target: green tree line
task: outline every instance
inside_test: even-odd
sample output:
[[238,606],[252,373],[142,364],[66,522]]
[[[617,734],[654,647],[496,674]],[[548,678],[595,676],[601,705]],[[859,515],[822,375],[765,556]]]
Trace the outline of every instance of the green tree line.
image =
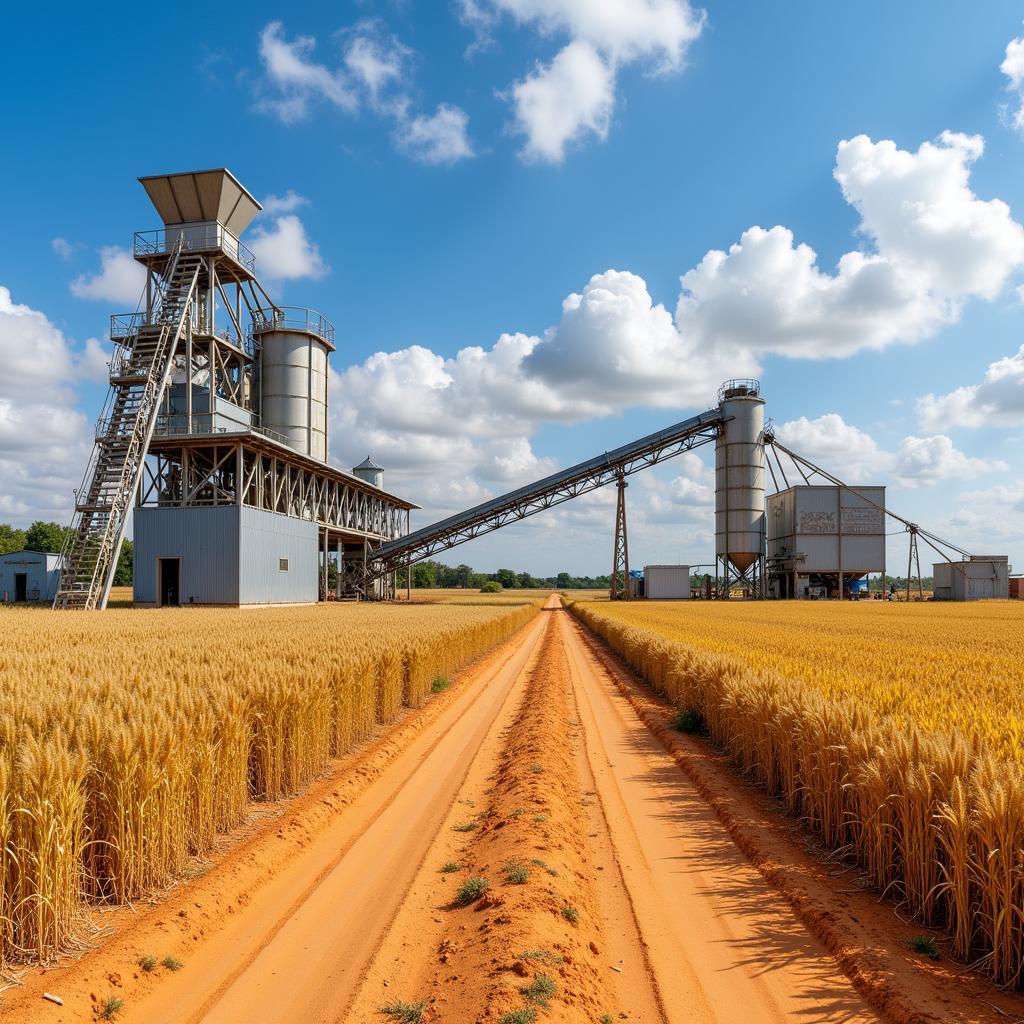
[[512,569],[503,568],[491,573],[480,572],[465,564],[452,567],[431,559],[416,563],[412,568],[412,586],[419,589],[445,589],[450,588],[479,589],[489,582],[499,584],[503,590],[526,589],[557,589],[562,590],[607,588],[610,584],[609,576],[575,576],[567,572],[561,572],[553,576],[538,577],[526,572],[518,572]]
[[[24,530],[6,523],[0,523],[0,555],[12,552],[25,551],[58,553],[62,550],[69,528],[56,522],[39,520],[34,522]],[[125,540],[123,544],[114,578],[114,586],[131,586],[133,581],[133,545],[131,541]]]

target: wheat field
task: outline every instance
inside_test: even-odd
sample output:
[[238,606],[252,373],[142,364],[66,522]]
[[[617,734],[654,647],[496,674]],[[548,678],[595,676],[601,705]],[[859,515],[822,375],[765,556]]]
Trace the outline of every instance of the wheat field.
[[1020,986],[1024,975],[1024,614],[1024,604],[1010,603],[896,605],[877,603],[576,603],[571,609],[658,690],[705,725],[713,742],[726,750],[739,768],[815,831],[827,845],[856,859],[873,885],[897,901],[916,921],[948,927],[955,956],[991,974],[1001,984]]
[[324,771],[330,759],[346,753],[406,707],[420,706],[438,676],[448,677],[525,624],[537,611],[539,602],[514,605],[339,606],[240,610],[215,609],[111,610],[101,615],[0,608],[0,947],[0,964],[45,961],[67,950],[81,932],[86,907],[98,903],[126,903],[151,893],[180,876],[191,857],[208,852],[216,836],[242,823],[251,800],[275,800],[299,791]]

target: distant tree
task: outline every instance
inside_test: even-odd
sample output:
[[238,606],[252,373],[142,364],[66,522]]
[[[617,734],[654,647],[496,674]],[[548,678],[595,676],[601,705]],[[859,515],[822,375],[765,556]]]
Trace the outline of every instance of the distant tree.
[[438,587],[438,564],[429,560],[417,563],[413,567],[413,588],[433,589]]
[[479,588],[481,593],[500,593],[502,590],[502,585],[496,580],[489,580],[484,582],[482,586]]
[[473,584],[474,570],[469,565],[461,564],[455,568],[454,573],[455,582],[449,585],[461,588],[470,588]]
[[122,545],[113,581],[114,586],[124,587],[133,585],[133,543],[126,539]]
[[514,589],[517,585],[517,577],[515,571],[511,569],[498,569],[493,576],[500,585],[502,589]]
[[521,572],[517,574],[517,587],[523,589],[536,589],[540,584],[529,572]]
[[572,583],[572,576],[567,572],[558,572],[556,579],[556,583],[557,587],[563,589],[571,587]]
[[53,521],[34,521],[26,532],[24,549],[29,551],[59,553],[62,549],[68,529]]
[[4,523],[0,525],[0,554],[20,551],[25,549],[26,539],[26,535],[25,531]]

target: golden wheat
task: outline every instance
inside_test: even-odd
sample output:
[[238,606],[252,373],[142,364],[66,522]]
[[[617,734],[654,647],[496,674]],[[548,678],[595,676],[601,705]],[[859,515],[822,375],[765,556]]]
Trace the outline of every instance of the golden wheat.
[[657,689],[680,707],[699,712],[714,743],[726,749],[739,767],[815,830],[827,845],[855,856],[873,884],[899,901],[918,921],[949,926],[956,955],[985,969],[1001,984],[1020,985],[1024,974],[1024,634],[1024,606],[1008,602],[960,605],[686,603],[657,605],[639,602],[628,604],[574,604],[572,610]]
[[25,609],[0,609],[0,949],[0,962],[45,960],[67,949],[77,935],[88,903],[133,901],[180,876],[190,857],[208,851],[216,836],[240,824],[250,800],[278,800],[310,784],[330,761],[366,739],[377,725],[393,721],[403,706],[420,706],[437,675],[450,675],[525,624],[537,612],[537,602],[512,605],[345,606],[252,610],[186,609],[155,612],[123,610],[77,615]]

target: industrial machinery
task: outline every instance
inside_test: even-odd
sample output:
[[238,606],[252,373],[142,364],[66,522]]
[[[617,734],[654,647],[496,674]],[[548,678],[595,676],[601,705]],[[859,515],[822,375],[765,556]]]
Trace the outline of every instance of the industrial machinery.
[[[328,597],[328,560],[335,558],[338,580],[360,579],[369,548],[407,533],[410,510],[419,506],[384,491],[381,470],[348,474],[327,465],[327,363],[334,346],[334,327],[315,311],[276,305],[259,283],[253,257],[239,238],[262,207],[228,170],[220,169],[140,178],[165,226],[134,235],[134,256],[146,269],[146,286],[136,312],[111,317],[112,355],[108,398],[97,424],[94,449],[76,500],[70,536],[63,551],[55,608],[105,608],[130,512],[134,511],[136,603],[148,604],[211,603],[234,604],[310,601]],[[395,580],[378,576],[374,596],[390,595]]]

